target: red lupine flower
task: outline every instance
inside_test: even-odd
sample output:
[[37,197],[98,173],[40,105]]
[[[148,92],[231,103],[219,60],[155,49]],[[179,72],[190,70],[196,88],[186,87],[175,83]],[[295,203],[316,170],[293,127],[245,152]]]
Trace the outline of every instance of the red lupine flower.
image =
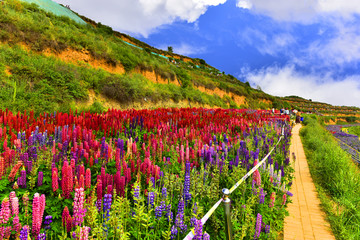
[[79,186],[80,188],[84,188],[84,183],[85,179],[84,181],[84,176],[82,173],[80,176],[79,182]]
[[91,170],[89,168],[86,170],[85,181],[85,186],[88,188],[92,187],[91,186]]
[[62,223],[65,228],[66,228],[67,232],[70,232],[72,228],[72,218],[70,214],[67,206],[66,206],[63,211],[62,216]]
[[52,188],[53,192],[56,192],[58,188],[58,172],[57,168],[53,168],[52,173]]

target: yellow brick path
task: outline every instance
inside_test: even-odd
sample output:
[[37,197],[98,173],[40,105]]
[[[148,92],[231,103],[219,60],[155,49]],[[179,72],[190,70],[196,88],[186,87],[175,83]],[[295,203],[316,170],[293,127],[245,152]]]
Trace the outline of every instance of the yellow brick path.
[[332,233],[329,223],[325,219],[325,214],[320,207],[320,201],[318,198],[316,190],[310,174],[302,143],[299,135],[299,131],[302,125],[298,124],[293,129],[290,150],[291,156],[294,151],[296,157],[295,166],[295,179],[290,191],[295,195],[292,198],[293,202],[288,206],[289,214],[291,215],[285,218],[284,234],[284,240],[299,240],[303,239],[330,240],[336,240]]

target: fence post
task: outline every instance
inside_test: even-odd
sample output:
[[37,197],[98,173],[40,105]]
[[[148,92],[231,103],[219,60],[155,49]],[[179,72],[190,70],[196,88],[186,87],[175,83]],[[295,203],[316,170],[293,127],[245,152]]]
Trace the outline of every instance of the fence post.
[[224,209],[225,227],[225,231],[226,239],[228,240],[232,240],[233,238],[232,226],[231,219],[231,212],[230,207],[231,201],[228,197],[228,196],[230,193],[231,192],[227,189],[225,187],[222,191],[224,195],[223,197]]

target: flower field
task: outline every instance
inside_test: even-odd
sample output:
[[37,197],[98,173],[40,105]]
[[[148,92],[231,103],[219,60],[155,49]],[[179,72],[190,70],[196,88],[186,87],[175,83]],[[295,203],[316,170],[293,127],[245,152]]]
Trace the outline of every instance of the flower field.
[[[291,195],[288,189],[292,182],[292,168],[289,164],[289,150],[291,129],[286,123],[288,119],[270,115],[269,111],[209,109],[158,109],[154,110],[110,110],[101,114],[91,114],[87,112],[54,113],[35,116],[33,112],[15,113],[0,110],[0,198],[1,202],[0,219],[0,239],[183,239],[190,231],[194,231],[194,239],[225,239],[224,209],[221,205],[204,225],[200,220],[206,213],[222,196],[221,189],[230,188],[275,147],[273,152],[263,165],[230,195],[234,239],[274,239],[281,233],[287,204]],[[281,135],[284,126],[284,136],[276,146]]]

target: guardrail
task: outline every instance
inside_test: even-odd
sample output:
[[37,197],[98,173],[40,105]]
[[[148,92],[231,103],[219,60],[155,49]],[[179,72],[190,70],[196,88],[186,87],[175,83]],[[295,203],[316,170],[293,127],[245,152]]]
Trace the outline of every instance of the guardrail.
[[[224,208],[225,212],[224,216],[225,220],[225,226],[226,236],[227,240],[231,240],[233,239],[232,230],[232,226],[230,216],[231,211],[230,210],[230,202],[229,195],[239,186],[250,176],[264,163],[277,146],[280,142],[284,135],[284,128],[283,126],[281,135],[277,143],[276,144],[266,156],[255,166],[247,173],[234,185],[232,187],[230,190],[225,188],[222,191],[224,195],[223,196],[219,201],[215,203],[211,209],[207,212],[201,220],[203,226],[206,222],[219,206],[223,201],[224,204]],[[185,240],[191,240],[195,236],[194,231],[192,229],[184,239]]]

